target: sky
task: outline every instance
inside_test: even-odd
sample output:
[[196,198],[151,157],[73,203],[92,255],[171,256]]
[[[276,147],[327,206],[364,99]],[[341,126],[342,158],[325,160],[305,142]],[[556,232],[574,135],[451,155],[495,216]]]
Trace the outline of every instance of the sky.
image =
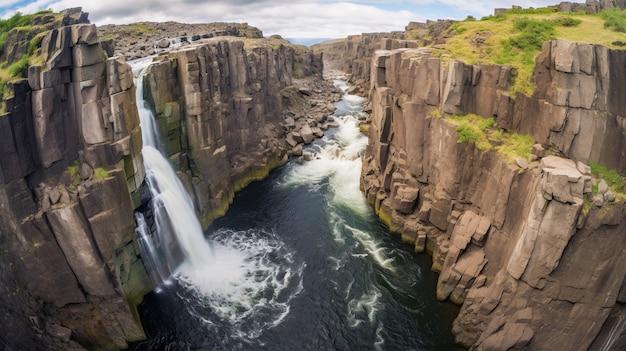
[[470,15],[479,18],[493,13],[494,8],[509,7],[514,4],[524,7],[540,7],[557,4],[561,0],[486,0],[482,1],[468,0],[369,0],[347,1],[321,0],[105,0],[90,1],[78,0],[0,0],[0,18],[8,18],[17,11],[25,14],[47,9],[58,11],[66,8],[82,6],[84,12],[89,12],[91,22],[98,25],[111,24],[123,24],[144,21],[174,21],[186,23],[229,22],[245,22],[262,30],[265,36],[279,34],[286,38],[340,38],[359,33],[401,31],[410,21],[421,22],[440,19],[463,19]]

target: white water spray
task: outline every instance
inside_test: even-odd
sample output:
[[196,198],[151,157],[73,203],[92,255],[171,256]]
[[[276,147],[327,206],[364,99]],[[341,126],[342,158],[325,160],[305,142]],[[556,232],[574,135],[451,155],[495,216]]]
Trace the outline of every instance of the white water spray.
[[[195,214],[194,205],[185,188],[167,159],[159,150],[160,140],[154,116],[152,112],[143,98],[143,76],[151,61],[148,59],[137,62],[134,66],[135,75],[136,97],[142,130],[143,146],[142,153],[146,170],[147,181],[152,195],[154,219],[157,227],[155,235],[145,235],[140,240],[147,242],[145,246],[150,248],[147,254],[153,262],[162,281],[166,279],[168,274],[175,273],[183,262],[187,262],[193,266],[205,266],[213,263],[212,250],[204,237],[201,225]],[[157,268],[165,262],[167,269]]]
[[143,98],[143,75],[151,60],[147,60],[135,63],[138,108],[144,143],[142,151],[148,184],[151,192],[156,233],[150,233],[142,216],[137,216],[137,233],[146,265],[152,277],[158,277],[157,284],[165,280],[171,274],[184,289],[178,292],[180,297],[186,301],[188,311],[209,326],[217,325],[210,319],[216,317],[233,327],[233,337],[249,341],[259,337],[262,332],[281,323],[289,312],[291,300],[303,290],[302,275],[305,265],[294,261],[292,252],[287,249],[282,241],[271,232],[252,230],[247,232],[224,230],[212,233],[210,243],[205,239],[201,225],[196,217],[193,203],[181,181],[167,159],[162,153],[159,135],[153,113]]

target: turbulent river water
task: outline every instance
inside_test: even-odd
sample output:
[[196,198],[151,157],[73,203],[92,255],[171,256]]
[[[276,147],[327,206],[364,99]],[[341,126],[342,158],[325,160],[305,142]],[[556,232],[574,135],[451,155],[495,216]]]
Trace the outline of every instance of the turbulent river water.
[[[204,234],[207,245],[201,246],[206,258],[183,264],[171,279],[167,280],[145,298],[138,311],[149,339],[132,345],[130,350],[457,350],[450,333],[452,321],[458,311],[455,306],[435,300],[436,275],[430,271],[430,259],[424,255],[417,255],[379,223],[359,189],[361,158],[368,140],[358,130],[358,118],[362,110],[363,98],[345,94],[336,105],[335,119],[339,127],[330,129],[325,136],[306,148],[313,156],[312,160],[301,164],[293,161],[273,172],[267,179],[252,184],[237,194],[226,216],[216,221]],[[336,79],[335,85],[345,91],[346,84]]]

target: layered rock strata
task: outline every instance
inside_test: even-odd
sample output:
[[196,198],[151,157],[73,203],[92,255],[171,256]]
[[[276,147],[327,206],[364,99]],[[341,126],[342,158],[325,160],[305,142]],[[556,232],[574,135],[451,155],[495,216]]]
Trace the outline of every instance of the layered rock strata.
[[[616,349],[624,345],[624,340],[614,336],[623,332],[623,322],[626,262],[624,257],[626,217],[623,197],[591,204],[591,199],[610,197],[592,194],[592,177],[586,163],[594,161],[626,174],[623,164],[624,139],[623,99],[618,97],[625,81],[619,67],[626,53],[601,47],[558,40],[545,44],[533,77],[538,89],[532,97],[519,95],[513,100],[507,92],[512,78],[510,68],[496,65],[473,66],[453,60],[445,63],[425,49],[403,49],[377,52],[372,60],[370,98],[372,107],[370,137],[362,172],[362,187],[369,202],[383,221],[418,251],[425,250],[433,254],[433,269],[440,272],[437,293],[439,299],[448,299],[463,305],[452,330],[459,344],[478,350]],[[491,117],[501,126],[532,135],[537,141],[530,164],[511,162],[494,150],[481,150],[473,143],[460,143],[456,125],[445,119],[446,115],[470,113]],[[545,155],[544,147],[550,148],[552,156]]]
[[0,316],[3,342],[10,349],[60,349],[85,347],[96,350],[126,348],[127,342],[145,338],[134,307],[152,287],[141,262],[135,240],[133,210],[138,200],[138,189],[144,181],[141,134],[136,107],[132,73],[122,58],[105,59],[94,25],[78,24],[49,31],[42,40],[41,51],[44,65],[29,67],[28,79],[11,83],[12,96],[6,102],[6,112],[0,118],[2,124],[0,188],[3,287],[2,308],[10,310]]
[[[29,67],[28,78],[9,83],[5,112],[0,117],[0,181],[0,281],[4,290],[0,300],[0,345],[8,350],[68,349],[113,350],[127,348],[128,342],[145,338],[135,307],[152,287],[139,255],[134,230],[134,210],[146,203],[145,172],[141,153],[142,141],[131,69],[122,57],[107,58],[94,25],[79,24],[50,30],[41,42],[41,66]],[[324,121],[332,107],[327,101],[339,97],[321,80],[322,60],[303,47],[297,47],[277,39],[238,39],[225,37],[200,41],[158,58],[145,76],[145,96],[154,108],[167,153],[193,198],[205,226],[214,218],[225,212],[236,190],[253,180],[261,178],[292,155],[302,155],[302,145],[323,134]]]
[[327,85],[321,85],[321,60],[309,51],[275,39],[247,42],[233,38],[215,38],[203,40],[162,57],[149,67],[144,79],[145,97],[154,108],[166,152],[173,161],[196,204],[202,222],[205,227],[215,218],[224,214],[232,200],[235,192],[254,180],[263,178],[274,168],[285,163],[290,155],[302,155],[302,145],[323,135],[324,120],[333,107],[323,102],[334,97]]

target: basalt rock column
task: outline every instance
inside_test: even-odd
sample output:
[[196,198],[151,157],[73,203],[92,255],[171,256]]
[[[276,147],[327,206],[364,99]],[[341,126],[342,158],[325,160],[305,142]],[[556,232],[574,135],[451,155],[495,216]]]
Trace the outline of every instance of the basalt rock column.
[[[144,334],[135,312],[136,305],[151,287],[136,248],[134,230],[133,209],[138,203],[140,186],[144,178],[141,154],[141,136],[135,104],[134,90],[130,68],[121,58],[106,59],[99,42],[94,25],[78,24],[49,31],[42,41],[43,65],[30,67],[27,79],[13,84],[13,97],[7,101],[7,113],[0,117],[5,128],[2,151],[2,179],[0,190],[3,246],[6,254],[2,261],[2,267],[13,273],[9,280],[22,295],[14,307],[12,319],[3,325],[3,331],[10,335],[21,325],[27,329],[17,332],[12,347],[31,349],[35,343],[53,349],[64,349],[77,342],[90,349],[119,349],[127,346],[127,342],[143,338]],[[18,323],[22,315],[29,319],[30,326]]]
[[[606,62],[620,62],[623,53],[602,48],[555,41],[545,45],[534,78],[538,88],[533,96],[509,97],[510,68],[496,65],[476,66],[453,60],[445,63],[425,49],[378,51],[372,61],[370,98],[372,105],[370,137],[362,174],[362,188],[381,219],[419,251],[426,250],[433,254],[433,269],[440,272],[437,296],[463,305],[453,329],[458,343],[479,350],[505,350],[511,348],[538,350],[603,348],[592,344],[599,334],[597,345],[613,345],[604,330],[620,330],[618,314],[624,304],[624,226],[626,216],[623,200],[592,193],[592,177],[586,162],[599,162],[619,171],[623,168],[615,153],[620,154],[623,143],[620,134],[622,117],[617,112],[623,99],[617,99],[605,87],[622,87],[616,71]],[[460,143],[455,125],[446,119],[446,115],[471,113],[492,117],[503,127],[532,135],[535,140],[567,157],[547,156],[538,145],[529,164],[511,162],[494,150],[481,150],[473,143]],[[591,87],[582,80],[594,82]]]
[[[311,52],[293,47],[275,39],[269,44],[264,38],[245,42],[240,39],[224,37],[200,40],[189,46],[173,51],[149,67],[144,79],[145,97],[154,108],[167,155],[173,160],[179,175],[193,198],[204,226],[225,213],[236,191],[252,181],[266,176],[270,170],[286,162],[293,146],[284,140],[288,132],[295,129],[301,131],[318,124],[315,120],[295,115],[297,109],[290,104],[301,104],[308,97],[294,84],[297,79],[321,75],[321,63]],[[297,124],[293,117],[300,119]]]

